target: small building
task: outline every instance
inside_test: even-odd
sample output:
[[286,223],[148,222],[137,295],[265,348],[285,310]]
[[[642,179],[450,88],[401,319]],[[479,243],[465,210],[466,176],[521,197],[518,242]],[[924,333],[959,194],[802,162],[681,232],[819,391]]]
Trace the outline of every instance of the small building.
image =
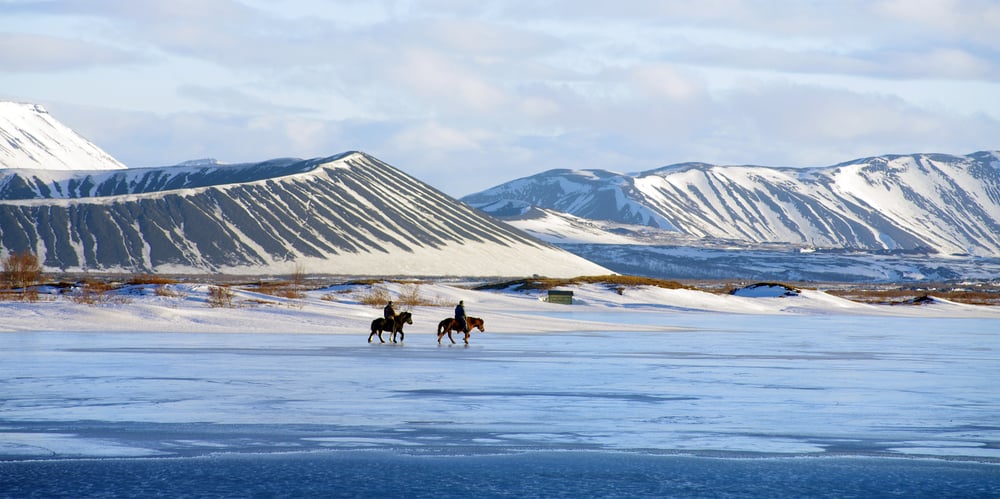
[[553,303],[565,304],[569,305],[573,304],[573,291],[559,290],[548,290],[548,302]]

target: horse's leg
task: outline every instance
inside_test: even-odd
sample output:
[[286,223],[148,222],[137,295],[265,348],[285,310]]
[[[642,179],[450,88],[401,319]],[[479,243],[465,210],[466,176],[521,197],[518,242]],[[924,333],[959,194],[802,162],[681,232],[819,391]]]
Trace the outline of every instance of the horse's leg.
[[464,341],[467,346],[469,343],[470,334],[467,330],[464,334]]
[[455,342],[453,338],[452,333],[453,330],[449,328],[448,333],[449,340],[450,340],[453,345]]

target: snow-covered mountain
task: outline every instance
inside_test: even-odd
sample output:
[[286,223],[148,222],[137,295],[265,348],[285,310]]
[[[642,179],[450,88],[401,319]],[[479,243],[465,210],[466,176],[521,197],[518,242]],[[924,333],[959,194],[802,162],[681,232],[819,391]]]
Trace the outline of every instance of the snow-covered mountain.
[[560,212],[535,207],[521,215],[504,219],[511,225],[619,273],[673,279],[718,280],[842,282],[897,282],[918,281],[995,280],[1000,274],[1000,258],[937,256],[921,252],[883,251],[865,251],[853,249],[817,249],[782,243],[766,243],[754,244],[722,238],[698,237],[648,226],[586,219]]
[[497,216],[518,218],[511,222],[528,229],[530,217],[521,216],[535,206],[593,220],[659,228],[683,238],[708,241],[724,240],[733,245],[781,244],[804,249],[856,250],[961,256],[1000,257],[1000,151],[957,156],[938,154],[891,155],[861,159],[823,168],[788,168],[745,166],[720,166],[696,163],[674,165],[636,174],[622,174],[599,170],[553,170],[513,181],[463,198],[465,202]]
[[28,250],[38,255],[47,269],[66,271],[264,274],[285,274],[301,270],[312,273],[376,276],[499,276],[608,274],[609,270],[531,236],[474,209],[364,153],[348,152],[333,157],[309,159],[288,158],[229,166],[212,159],[200,159],[169,167],[129,169],[51,117],[41,106],[0,101],[0,254]]
[[350,152],[332,157],[306,160],[282,159],[244,165],[199,165],[110,171],[76,171],[0,170],[0,245],[6,250],[33,250],[48,268],[68,271],[217,272],[235,274],[291,273],[299,266],[307,272],[347,275],[474,276],[521,276],[537,274],[555,276],[606,274],[608,270],[535,238],[455,200],[437,190],[362,152]]
[[4,101],[0,101],[0,168],[21,168],[51,170],[112,170],[127,168],[107,153],[55,119],[41,105]]
[[606,274],[608,270],[541,241],[465,205],[365,153],[351,152],[332,157],[306,160],[284,159],[252,164],[221,166],[184,166],[92,172],[0,170],[0,245],[7,250],[33,250],[48,268],[69,271],[219,272],[237,274],[291,273],[299,265],[308,272],[350,275],[414,275],[497,276]]

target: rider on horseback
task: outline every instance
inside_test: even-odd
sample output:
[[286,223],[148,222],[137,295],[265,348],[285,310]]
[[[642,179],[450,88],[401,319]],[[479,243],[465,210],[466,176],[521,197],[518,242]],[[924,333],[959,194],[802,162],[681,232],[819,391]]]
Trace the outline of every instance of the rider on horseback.
[[383,313],[384,311],[384,318],[387,324],[391,324],[395,318],[396,314],[394,310],[392,301],[390,300],[384,308]]
[[455,309],[454,320],[461,326],[463,333],[469,333],[469,330],[467,318],[464,307],[464,301],[460,300],[458,304]]

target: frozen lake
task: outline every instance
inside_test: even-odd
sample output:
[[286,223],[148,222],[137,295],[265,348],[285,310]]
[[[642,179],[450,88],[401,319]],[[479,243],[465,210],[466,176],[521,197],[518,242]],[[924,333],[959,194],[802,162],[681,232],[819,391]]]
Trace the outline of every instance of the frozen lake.
[[405,344],[367,344],[367,335],[17,332],[0,335],[0,495],[101,495],[113,490],[138,495],[271,495],[297,491],[301,495],[525,495],[569,496],[716,495],[856,495],[994,496],[1000,494],[1000,367],[998,320],[829,316],[764,316],[699,313],[546,314],[538,320],[661,321],[681,328],[676,332],[474,333],[472,345],[437,345],[432,334],[408,332]]

